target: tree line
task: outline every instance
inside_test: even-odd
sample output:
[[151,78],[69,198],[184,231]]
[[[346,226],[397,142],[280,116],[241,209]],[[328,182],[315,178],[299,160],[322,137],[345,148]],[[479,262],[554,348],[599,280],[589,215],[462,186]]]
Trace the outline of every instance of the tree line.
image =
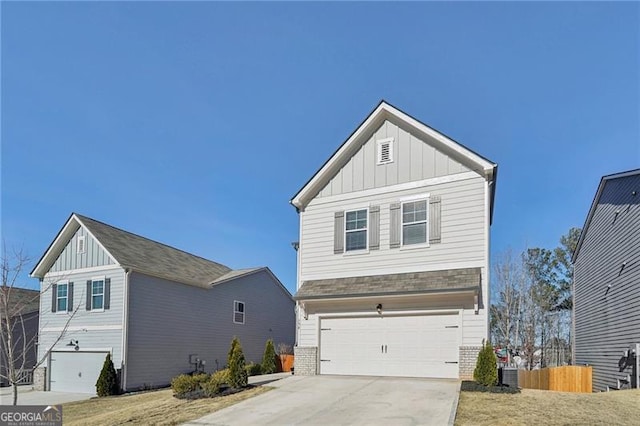
[[552,249],[542,248],[528,248],[519,253],[509,249],[495,257],[492,270],[490,318],[491,340],[495,346],[507,349],[510,358],[518,356],[519,365],[530,369],[537,366],[544,367],[571,364],[571,340],[573,297],[572,291],[573,269],[571,258],[580,236],[580,228],[572,228],[560,238],[558,246]]

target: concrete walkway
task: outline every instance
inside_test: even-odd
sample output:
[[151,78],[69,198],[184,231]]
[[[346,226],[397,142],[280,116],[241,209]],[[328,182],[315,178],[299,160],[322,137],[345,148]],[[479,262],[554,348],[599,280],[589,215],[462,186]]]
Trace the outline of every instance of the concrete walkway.
[[187,425],[238,425],[261,424],[292,425],[296,424],[313,425],[440,425],[453,424],[457,403],[460,385],[459,381],[449,380],[367,377],[325,376],[292,376],[267,384],[275,389],[189,423]]
[[[95,394],[77,393],[42,391],[35,391],[31,385],[19,387],[18,401],[18,405],[55,405],[64,403],[89,399],[96,396]],[[13,401],[13,395],[10,387],[6,387],[4,388],[0,388],[0,405],[12,405]]]

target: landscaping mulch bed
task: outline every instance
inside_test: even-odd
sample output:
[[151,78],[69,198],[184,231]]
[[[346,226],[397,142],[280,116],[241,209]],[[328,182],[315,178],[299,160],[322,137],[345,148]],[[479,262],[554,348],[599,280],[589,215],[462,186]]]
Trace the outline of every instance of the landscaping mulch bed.
[[461,386],[461,391],[474,392],[504,393],[511,394],[520,393],[520,388],[510,387],[505,385],[501,386],[485,386],[478,383],[474,381],[462,381]]

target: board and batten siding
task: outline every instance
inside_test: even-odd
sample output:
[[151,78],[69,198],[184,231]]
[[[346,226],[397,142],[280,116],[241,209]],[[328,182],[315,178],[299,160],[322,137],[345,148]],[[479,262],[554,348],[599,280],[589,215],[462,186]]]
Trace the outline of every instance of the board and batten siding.
[[[319,193],[317,197],[322,198],[331,196],[432,178],[471,171],[468,167],[439,151],[429,144],[408,132],[393,122],[386,120],[349,160],[331,180]],[[377,157],[378,141],[393,138],[392,163],[377,165]]]
[[[485,179],[473,173],[468,179],[403,190],[387,192],[369,196],[360,196],[356,193],[347,200],[333,201],[329,198],[314,198],[300,215],[302,234],[300,249],[300,283],[306,280],[386,274],[486,266],[485,245],[487,234],[485,212]],[[441,243],[419,248],[390,248],[390,206],[408,196],[426,194],[441,197]],[[380,207],[379,249],[362,254],[334,253],[334,220],[335,212],[369,207],[374,205]]]
[[[193,371],[193,366],[189,364],[189,354],[195,354],[206,362],[205,371],[210,372],[224,368],[232,338],[238,335],[247,362],[260,363],[266,342],[271,337],[275,344],[285,343],[293,346],[295,331],[294,301],[271,277],[265,270],[205,289],[135,273],[130,274],[130,297],[127,366],[127,389],[134,389],[146,386],[166,386],[176,375]],[[245,324],[234,324],[233,319],[234,300],[245,302]]]
[[[621,373],[617,365],[623,353],[631,344],[640,343],[640,174],[617,178],[606,181],[591,221],[586,232],[574,266],[575,352],[575,363],[579,365],[588,364],[593,366],[593,389],[601,391],[608,387],[616,387],[618,378],[623,378],[632,373],[630,368]],[[631,191],[637,191],[637,196],[633,196]],[[623,261],[627,265],[622,268]]]
[[[46,275],[41,283],[40,312],[40,330],[38,350],[38,360],[42,359],[46,352],[60,335],[71,314],[70,312],[52,312],[52,285],[61,282],[74,282],[73,299],[74,310],[78,306],[77,311],[70,321],[67,331],[55,346],[53,350],[69,350],[68,344],[71,339],[79,341],[80,350],[98,349],[111,349],[115,368],[120,368],[122,360],[122,334],[124,271],[121,267],[112,266],[99,270],[81,271],[69,274],[59,273]],[[99,277],[110,278],[110,309],[86,311],[86,281]]]
[[[93,267],[97,267],[115,264],[115,262],[87,231],[84,227],[80,226],[58,257],[50,269],[50,272],[66,271]],[[85,249],[83,253],[77,253],[77,247],[78,237],[85,237]]]

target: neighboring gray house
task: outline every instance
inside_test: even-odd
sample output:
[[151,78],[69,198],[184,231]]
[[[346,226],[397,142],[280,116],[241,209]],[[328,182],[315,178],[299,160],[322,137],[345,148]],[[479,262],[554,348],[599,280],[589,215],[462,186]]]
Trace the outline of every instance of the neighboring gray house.
[[298,250],[297,323],[295,374],[327,374],[459,378],[470,378],[483,340],[488,338],[489,286],[489,238],[497,171],[495,164],[383,101],[375,109],[290,201],[299,213],[300,229]]
[[[232,338],[239,336],[247,361],[260,362],[266,340],[272,338],[274,342],[292,344],[294,339],[294,303],[290,294],[267,267],[233,271],[225,266],[74,213],[70,217],[30,275],[40,279],[42,290],[40,313],[39,357],[45,356],[51,351],[43,368],[37,370],[36,383],[40,389],[94,393],[98,375],[107,353],[111,353],[115,367],[120,370],[122,389],[129,390],[167,385],[174,376],[195,370],[197,364],[208,372],[224,367]],[[63,332],[65,337],[51,349],[53,342]],[[198,360],[206,361],[204,367]]]
[[587,364],[593,366],[593,389],[602,391],[608,388],[617,388],[619,384],[629,386],[625,381],[631,381],[634,387],[638,386],[633,364],[637,362],[631,355],[626,363],[622,362],[623,353],[636,348],[635,344],[640,344],[640,169],[631,171],[609,175],[602,178],[591,206],[573,257],[574,269],[574,323],[573,342],[575,363],[579,365]]
[[[5,321],[8,313],[12,336],[14,366],[22,371],[18,379],[25,383],[30,383],[32,379],[32,370],[36,363],[36,350],[39,316],[39,291],[16,287],[6,286],[0,286],[0,319],[3,323],[0,326],[0,371],[0,386],[9,386],[8,375],[8,328]],[[5,311],[5,306],[8,306],[8,311]]]

